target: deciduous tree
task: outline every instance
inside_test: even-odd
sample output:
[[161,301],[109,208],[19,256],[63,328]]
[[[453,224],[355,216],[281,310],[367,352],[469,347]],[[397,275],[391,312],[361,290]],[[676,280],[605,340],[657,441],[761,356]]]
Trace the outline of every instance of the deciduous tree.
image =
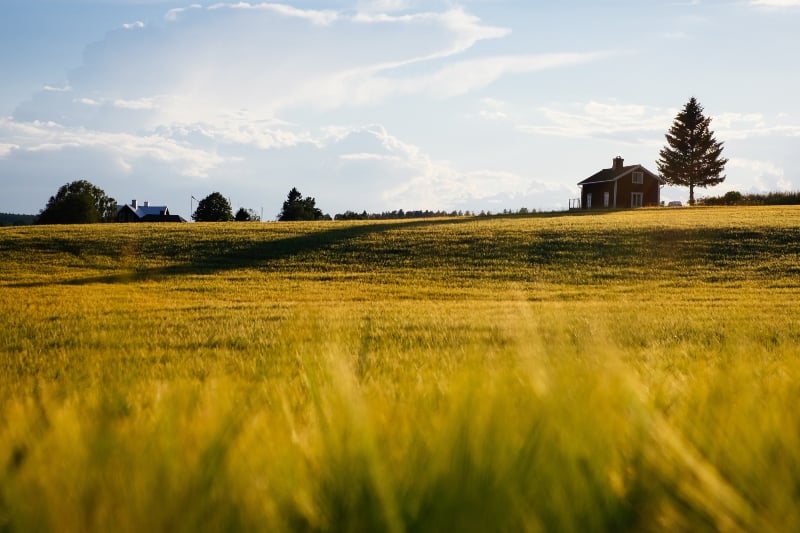
[[198,205],[195,211],[192,215],[192,219],[198,222],[218,222],[233,221],[234,219],[230,202],[220,192],[213,192],[205,198],[199,201]]
[[79,180],[65,184],[59,188],[55,196],[50,197],[45,207],[39,214],[36,221],[37,224],[77,224],[103,222],[110,222],[115,220],[117,211],[115,198],[108,197],[104,191],[86,180]]
[[723,143],[716,140],[710,126],[711,118],[703,116],[703,108],[693,96],[675,119],[670,129],[666,134],[667,145],[660,151],[660,158],[657,162],[658,169],[667,184],[689,187],[689,205],[695,205],[694,192],[695,187],[704,188],[722,183],[726,177],[722,174],[728,160],[722,157]]

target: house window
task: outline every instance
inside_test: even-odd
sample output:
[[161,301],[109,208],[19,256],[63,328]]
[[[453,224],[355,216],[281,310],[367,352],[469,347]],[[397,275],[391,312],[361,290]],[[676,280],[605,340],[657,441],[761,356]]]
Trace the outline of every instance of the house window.
[[631,202],[631,207],[635,208],[644,206],[643,205],[643,193],[638,192],[634,192],[632,193]]
[[643,172],[633,172],[632,175],[632,183],[635,184],[643,184]]
[[603,201],[605,209],[606,208],[608,208],[610,203],[610,194],[607,190],[605,193],[604,191]]
[[592,207],[592,193],[587,193],[586,198],[586,207],[587,209],[591,209]]

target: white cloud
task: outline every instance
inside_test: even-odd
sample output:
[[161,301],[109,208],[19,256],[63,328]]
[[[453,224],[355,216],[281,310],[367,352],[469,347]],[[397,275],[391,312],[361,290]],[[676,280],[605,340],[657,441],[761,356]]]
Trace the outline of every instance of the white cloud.
[[742,124],[746,124],[752,127],[764,127],[765,125],[764,116],[759,113],[738,113],[726,112],[712,117],[712,126],[730,129]]
[[494,111],[484,109],[479,111],[479,116],[487,120],[496,121],[507,120],[509,117],[505,112],[496,110]]
[[407,10],[413,5],[407,0],[367,0],[358,3],[358,11],[362,13],[388,13]]
[[345,137],[337,136],[339,143],[344,143],[349,138],[364,135],[377,141],[372,152],[344,153],[338,157],[349,164],[344,171],[349,172],[361,165],[372,171],[379,170],[379,175],[394,177],[386,186],[381,195],[381,207],[385,209],[475,209],[479,205],[501,198],[504,202],[516,198],[518,203],[517,208],[541,199],[542,193],[553,195],[558,198],[567,196],[567,189],[559,184],[537,181],[513,172],[490,169],[461,170],[451,162],[436,160],[426,153],[418,146],[408,143],[389,133],[380,124],[352,130]]
[[591,101],[587,103],[552,106],[540,108],[539,113],[543,121],[536,124],[524,124],[517,127],[520,132],[541,135],[580,138],[607,138],[611,137],[635,143],[655,143],[668,128],[675,116],[675,110],[637,104],[609,103]]
[[[659,145],[663,143],[663,136],[674,120],[677,110],[636,104],[591,101],[587,103],[559,104],[538,109],[539,120],[521,124],[517,128],[520,132],[539,135],[578,138],[613,138],[627,143]],[[785,115],[772,123],[760,113],[739,113],[727,112],[712,116],[711,128],[719,140],[741,140],[755,137],[778,136],[800,136],[800,126],[785,122],[789,117]]]
[[800,125],[787,122],[790,117],[784,114],[778,114],[775,120],[771,120],[758,113],[732,113],[728,112],[712,118],[711,129],[716,131],[718,136],[722,140],[743,140],[761,137],[795,137],[800,136]]
[[741,158],[730,158],[727,165],[728,168],[735,168],[744,169],[762,175],[769,175],[779,177],[784,177],[784,170],[773,162]]
[[[674,120],[677,110],[636,104],[591,101],[587,103],[561,104],[539,108],[539,120],[517,125],[518,131],[530,134],[581,139],[591,138],[614,139],[620,142],[657,146],[663,145],[663,136]],[[784,114],[770,119],[759,113],[724,112],[718,115],[712,115],[711,127],[717,139],[723,142],[763,137],[800,137],[800,125],[788,121],[790,117]]]
[[506,103],[502,101],[492,98],[483,98],[481,101],[482,109],[479,110],[478,114],[481,118],[492,121],[508,120],[509,116],[506,111]]
[[373,13],[359,11],[349,19],[353,22],[359,24],[372,24],[387,25],[391,24],[416,25],[440,25],[458,35],[462,36],[463,40],[457,48],[462,49],[468,48],[471,44],[480,40],[501,38],[510,35],[511,29],[486,25],[481,19],[467,12],[463,8],[455,7],[443,12],[420,12],[401,15],[393,15],[386,12]]
[[756,6],[773,8],[777,8],[796,7],[800,6],[800,0],[751,0],[751,3]]
[[19,149],[19,146],[15,144],[8,144],[0,143],[0,159],[7,157],[13,150]]
[[340,159],[346,161],[390,161],[394,162],[401,161],[399,157],[387,155],[372,153],[351,153],[349,154],[343,154],[339,156]]
[[68,128],[53,122],[39,122],[21,123],[10,119],[0,118],[0,138],[13,139],[15,151],[26,153],[59,152],[72,149],[83,150],[100,150],[126,160],[150,159],[169,164],[178,174],[195,177],[206,177],[209,171],[222,163],[224,159],[215,153],[199,149],[158,134],[141,135],[90,130],[83,128]]
[[61,86],[62,87],[48,85],[44,85],[42,88],[43,91],[47,92],[60,93],[69,92],[73,89],[69,85]]
[[77,103],[88,106],[99,106],[100,102],[91,98],[83,97],[84,98],[80,98],[73,100],[76,104]]
[[403,88],[403,92],[425,92],[437,97],[444,98],[465,94],[486,87],[504,76],[511,74],[521,74],[585,63],[607,57],[606,53],[563,53],[514,56],[500,56],[454,62],[432,75],[408,80]]
[[114,106],[121,109],[136,110],[151,110],[155,108],[154,99],[152,98],[139,98],[141,99],[130,100],[118,99],[114,101]]
[[334,108],[344,106],[357,106],[374,105],[396,96],[419,95],[436,99],[448,99],[484,89],[504,76],[528,73],[574,65],[594,61],[608,56],[602,53],[570,53],[491,57],[453,62],[430,74],[401,77],[390,71],[391,67],[385,65],[342,72],[308,85],[294,95],[295,103],[302,101],[324,108]]
[[493,109],[501,109],[506,107],[506,102],[494,98],[488,97],[484,97],[480,101],[485,107]]
[[788,191],[797,189],[797,185],[785,176],[784,169],[773,162],[769,161],[732,157],[727,164],[728,178],[725,183],[725,190],[737,190],[744,192],[762,193],[776,191]]
[[[263,201],[257,198],[275,198],[294,185],[316,196],[322,207],[334,213],[349,209],[375,211],[398,209],[462,209],[479,210],[492,207],[539,207],[553,205],[571,193],[558,184],[539,181],[508,170],[485,168],[461,168],[452,162],[436,159],[420,147],[391,134],[381,125],[323,128],[312,132],[289,126],[267,123],[248,128],[234,122],[220,130],[211,125],[194,124],[135,134],[66,127],[53,122],[22,122],[3,118],[0,122],[0,139],[9,140],[0,145],[0,174],[20,173],[46,180],[51,188],[78,175],[100,176],[105,181],[108,192],[116,197],[143,194],[140,190],[169,204],[180,204],[185,191],[196,191],[205,181],[230,191],[248,191],[241,201],[252,207]],[[183,188],[175,195],[169,192],[170,184],[181,176],[185,177]],[[127,176],[137,178],[126,185],[121,180]]]
[[174,22],[178,19],[181,14],[190,10],[195,10],[202,9],[203,6],[199,4],[191,4],[190,6],[183,8],[177,8],[171,9],[166,13],[165,18],[168,21]]
[[268,11],[284,17],[298,18],[307,20],[313,24],[320,26],[327,26],[335,22],[340,17],[336,11],[328,10],[318,10],[300,9],[284,4],[263,2],[265,3],[252,4],[245,2],[234,3],[219,3],[208,7],[209,10],[228,9],[255,10]]
[[308,132],[299,132],[284,128],[276,127],[280,122],[267,121],[262,123],[231,117],[226,122],[214,125],[201,123],[187,124],[176,124],[169,127],[160,128],[160,132],[171,138],[184,139],[204,139],[220,145],[234,145],[240,147],[248,147],[260,150],[273,150],[293,147],[304,144],[318,145],[322,142]]
[[[382,126],[357,126],[375,121],[397,121],[398,108],[410,101],[425,119],[425,110],[444,107],[441,101],[479,92],[502,78],[583,64],[609,57],[606,53],[498,53],[494,46],[481,50],[480,43],[510,36],[510,29],[487,23],[459,7],[445,7],[443,11],[414,11],[415,5],[430,10],[430,2],[387,0],[360,5],[356,10],[341,11],[301,9],[282,3],[232,2],[204,6],[198,3],[166,12],[166,24],[148,25],[147,32],[113,31],[85,51],[83,64],[70,72],[68,91],[44,90],[17,108],[13,119],[0,121],[0,137],[3,175],[48,176],[44,164],[71,179],[84,173],[129,179],[161,189],[178,180],[187,187],[207,181],[252,195],[274,195],[274,188],[310,184],[310,192],[336,209],[457,208],[480,209],[480,203],[511,199],[520,206],[534,194],[567,196],[560,186],[534,180],[504,159],[478,158],[471,164],[454,164],[428,151],[425,140],[403,141]],[[510,120],[511,112],[501,100],[483,99],[477,112],[485,119]],[[135,22],[124,27],[131,30],[141,27]]]
[[[120,109],[158,111],[159,115],[147,118],[164,124],[200,122],[217,124],[223,116],[247,109],[250,119],[270,118],[292,109],[328,110],[357,106],[374,106],[390,98],[407,95],[445,98],[481,89],[504,75],[532,71],[591,60],[590,55],[568,54],[486,57],[442,65],[445,60],[466,52],[482,40],[506,37],[510,30],[486,24],[461,8],[401,15],[305,10],[278,3],[240,3],[217,4],[207,7],[197,4],[167,12],[166,18],[173,22],[139,37],[109,34],[105,40],[93,45],[84,65],[73,72],[71,81],[76,91],[90,93],[94,102],[110,102]],[[63,123],[70,110],[53,114],[45,101],[25,107],[27,120],[58,116]],[[182,17],[190,10],[193,16]]]
[[130,23],[126,23],[122,25],[122,28],[127,30],[136,29],[141,29],[145,27],[145,24],[141,21],[135,21],[137,22]]

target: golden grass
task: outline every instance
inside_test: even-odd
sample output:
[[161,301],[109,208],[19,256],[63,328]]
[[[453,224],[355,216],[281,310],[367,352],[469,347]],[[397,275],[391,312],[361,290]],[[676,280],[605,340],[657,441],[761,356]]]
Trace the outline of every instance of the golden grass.
[[0,530],[118,531],[235,530],[393,531],[796,530],[800,525],[795,489],[800,483],[799,354],[800,209],[782,208],[643,210],[594,215],[301,224],[116,225],[0,228]]

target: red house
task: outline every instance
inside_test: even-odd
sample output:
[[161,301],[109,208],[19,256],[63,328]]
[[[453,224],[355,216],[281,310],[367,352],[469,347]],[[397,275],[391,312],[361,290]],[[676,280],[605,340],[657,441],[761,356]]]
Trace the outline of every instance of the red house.
[[660,190],[665,183],[663,179],[640,165],[634,165],[624,166],[623,157],[614,158],[612,167],[604,169],[578,183],[582,190],[581,195],[581,205],[583,209],[630,208],[660,205]]

